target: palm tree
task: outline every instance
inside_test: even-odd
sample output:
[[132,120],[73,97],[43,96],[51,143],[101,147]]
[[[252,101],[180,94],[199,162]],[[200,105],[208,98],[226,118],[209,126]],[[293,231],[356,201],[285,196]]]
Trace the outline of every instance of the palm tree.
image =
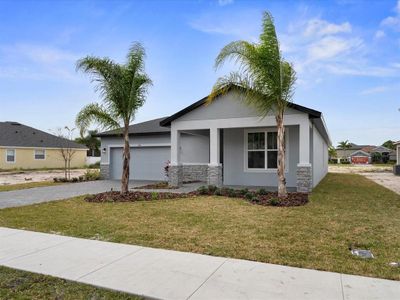
[[338,147],[338,148],[343,150],[350,149],[351,147],[351,145],[348,140],[343,141],[339,142]]
[[85,57],[77,62],[77,69],[89,74],[92,76],[92,81],[97,84],[96,89],[100,94],[103,104],[94,103],[86,105],[78,114],[76,118],[76,124],[82,130],[87,129],[92,123],[96,123],[105,129],[120,129],[124,139],[123,162],[123,168],[121,184],[121,193],[128,193],[129,175],[130,149],[129,142],[129,125],[134,119],[135,113],[145,103],[148,88],[152,83],[145,71],[145,49],[140,43],[134,42],[127,55],[127,60],[125,64],[119,64],[108,58],[101,58],[90,56]]
[[220,95],[225,93],[229,90],[236,89],[241,92],[247,104],[255,107],[261,117],[267,116],[270,112],[274,112],[278,133],[278,161],[277,172],[279,181],[278,190],[278,196],[284,199],[287,195],[285,172],[285,154],[284,131],[283,116],[289,102],[291,102],[294,91],[294,84],[296,80],[295,72],[292,65],[283,58],[281,53],[272,15],[268,12],[263,13],[262,32],[258,43],[252,43],[245,41],[239,41],[231,42],[222,49],[216,59],[215,64],[215,68],[219,68],[228,60],[232,60],[239,65],[239,70],[232,72],[228,75],[218,79],[209,97],[209,102],[213,100]]
[[337,153],[336,149],[332,146],[329,146],[328,151],[329,160],[333,158],[336,158],[337,154]]
[[76,138],[75,141],[76,142],[80,144],[85,145],[89,150],[90,156],[95,156],[99,154],[101,142],[100,141],[96,136],[98,132],[97,130],[89,130],[85,136],[85,132],[81,132],[81,133],[80,137]]

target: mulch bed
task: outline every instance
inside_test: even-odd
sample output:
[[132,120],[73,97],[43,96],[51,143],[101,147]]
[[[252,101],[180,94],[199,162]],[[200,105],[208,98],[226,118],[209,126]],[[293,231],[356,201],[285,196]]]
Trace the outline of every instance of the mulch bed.
[[308,203],[308,194],[294,192],[288,194],[287,198],[279,200],[277,192],[267,192],[263,190],[255,191],[250,191],[246,189],[238,190],[226,188],[218,188],[210,186],[211,187],[201,187],[196,191],[188,193],[158,192],[130,191],[124,195],[117,191],[113,191],[90,195],[84,199],[88,202],[100,203],[111,202],[125,202],[148,201],[184,198],[202,196],[223,196],[233,198],[241,198],[253,204],[268,206],[278,206],[282,207],[301,206]]

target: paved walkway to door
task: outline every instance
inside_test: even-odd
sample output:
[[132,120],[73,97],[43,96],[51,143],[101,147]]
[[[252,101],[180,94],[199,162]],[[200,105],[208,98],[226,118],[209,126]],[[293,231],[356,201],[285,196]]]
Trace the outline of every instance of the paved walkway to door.
[[399,299],[400,291],[400,282],[394,281],[284,266],[190,253],[75,238],[0,227],[0,265],[53,276],[152,298],[173,300],[196,299],[260,299],[289,300],[316,299],[332,300],[373,299],[392,300]]

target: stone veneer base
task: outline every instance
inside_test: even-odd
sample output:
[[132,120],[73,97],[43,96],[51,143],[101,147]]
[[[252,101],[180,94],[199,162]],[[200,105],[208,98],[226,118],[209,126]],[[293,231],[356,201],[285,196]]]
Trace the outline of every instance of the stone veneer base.
[[307,193],[311,192],[312,188],[312,169],[311,165],[309,166],[297,166],[297,170],[296,175],[297,173],[297,192],[302,192]]

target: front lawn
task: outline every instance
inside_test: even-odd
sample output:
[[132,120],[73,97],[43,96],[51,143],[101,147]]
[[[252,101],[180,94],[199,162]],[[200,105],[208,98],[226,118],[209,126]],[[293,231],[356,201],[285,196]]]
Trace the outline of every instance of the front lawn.
[[140,300],[140,297],[98,288],[91,286],[48,276],[22,271],[12,269],[0,266],[0,299],[61,299],[65,300],[92,299],[123,299]]
[[0,192],[17,190],[33,188],[38,187],[43,187],[57,185],[62,184],[60,183],[56,183],[52,181],[43,181],[41,182],[31,182],[18,184],[6,185],[0,185]]
[[[359,175],[351,174],[328,174],[321,184],[315,189],[308,204],[298,207],[275,207],[254,205],[243,200],[216,196],[209,196],[183,199],[113,203],[87,203],[80,197],[63,201],[0,210],[0,226],[19,228],[117,242],[246,259],[302,267],[400,280],[400,269],[389,266],[389,262],[400,261],[400,196]],[[348,248],[352,246],[371,249],[377,258],[373,260],[362,260],[351,255]]]

